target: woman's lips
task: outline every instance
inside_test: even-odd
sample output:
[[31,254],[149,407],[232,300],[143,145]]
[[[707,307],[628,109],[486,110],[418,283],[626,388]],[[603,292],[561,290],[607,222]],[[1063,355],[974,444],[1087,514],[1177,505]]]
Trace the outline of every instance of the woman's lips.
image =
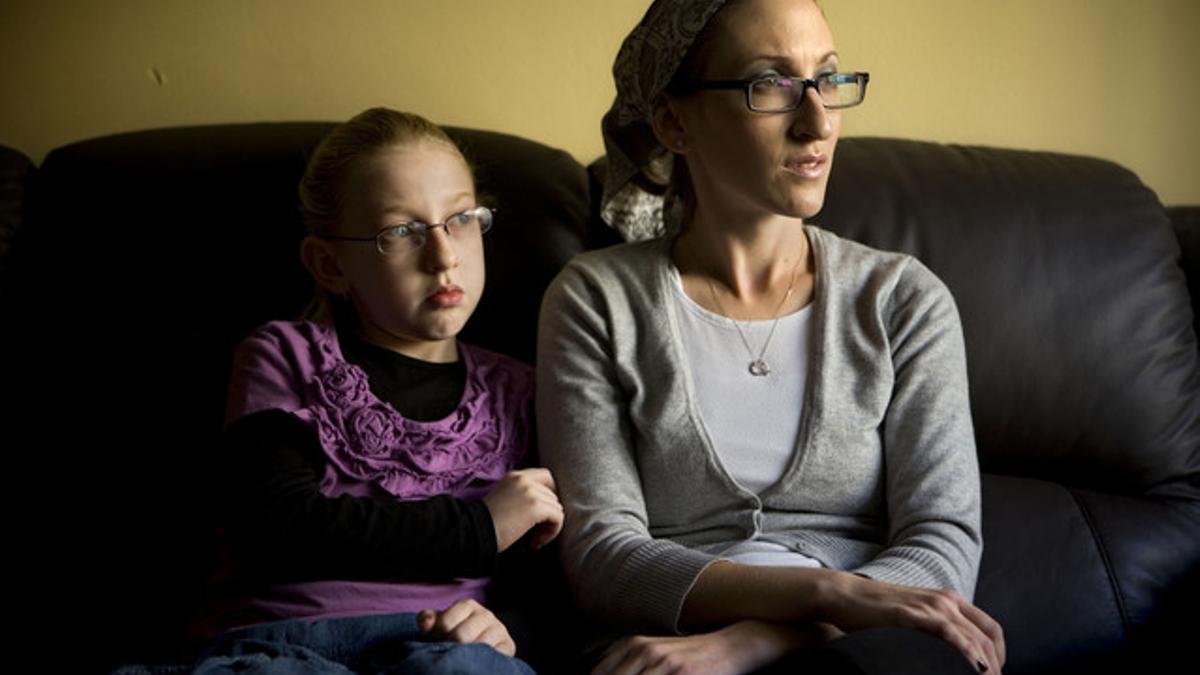
[[806,155],[806,156],[790,158],[784,161],[784,166],[785,170],[795,175],[805,178],[818,178],[824,174],[827,161],[823,155]]
[[436,307],[452,307],[461,303],[463,298],[463,292],[458,286],[442,286],[428,296],[427,301]]

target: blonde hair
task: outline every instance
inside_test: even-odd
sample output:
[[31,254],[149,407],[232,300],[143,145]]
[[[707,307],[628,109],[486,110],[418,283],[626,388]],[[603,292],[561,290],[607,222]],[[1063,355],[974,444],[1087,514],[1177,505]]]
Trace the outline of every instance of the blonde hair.
[[[439,126],[418,115],[380,107],[369,109],[338,125],[321,141],[312,154],[298,188],[302,220],[308,234],[318,236],[336,234],[346,200],[349,175],[360,161],[385,148],[425,141],[440,142],[460,157],[474,179],[470,164],[457,146]],[[314,290],[314,296],[301,315],[302,319],[324,321],[332,319],[337,300],[318,285]]]

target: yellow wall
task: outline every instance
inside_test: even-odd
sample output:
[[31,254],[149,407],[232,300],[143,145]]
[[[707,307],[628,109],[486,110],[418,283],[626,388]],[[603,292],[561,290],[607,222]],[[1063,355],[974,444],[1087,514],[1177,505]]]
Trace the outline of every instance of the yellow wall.
[[[0,8],[0,141],[40,160],[52,147],[91,136],[154,126],[260,120],[341,119],[378,103],[418,111],[440,122],[509,131],[567,149],[585,163],[602,152],[598,123],[613,94],[609,69],[621,38],[640,16],[649,0],[2,0]],[[1169,204],[1200,204],[1200,8],[1198,0],[824,0],[845,65],[873,72],[867,105],[846,115],[845,132],[1073,152],[1111,158],[1133,169]]]

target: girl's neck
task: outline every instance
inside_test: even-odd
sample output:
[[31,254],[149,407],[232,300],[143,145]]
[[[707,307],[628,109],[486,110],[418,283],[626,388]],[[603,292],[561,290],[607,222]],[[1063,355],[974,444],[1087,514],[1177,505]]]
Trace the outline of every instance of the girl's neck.
[[451,363],[459,360],[456,336],[441,340],[417,340],[394,334],[370,321],[354,315],[347,318],[346,325],[363,340],[373,345],[416,359],[433,363]]

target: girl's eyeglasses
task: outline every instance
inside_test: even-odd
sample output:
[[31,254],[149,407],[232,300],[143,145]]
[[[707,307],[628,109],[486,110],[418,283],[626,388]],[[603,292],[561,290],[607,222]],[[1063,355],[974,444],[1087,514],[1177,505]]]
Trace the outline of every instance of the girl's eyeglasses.
[[442,223],[428,224],[418,221],[405,222],[385,227],[373,237],[353,237],[333,235],[317,235],[322,239],[342,241],[374,242],[379,252],[386,257],[402,255],[422,248],[427,240],[429,231],[441,227],[451,239],[457,240],[476,234],[482,234],[488,231],[493,223],[495,210],[481,205],[450,216]]

